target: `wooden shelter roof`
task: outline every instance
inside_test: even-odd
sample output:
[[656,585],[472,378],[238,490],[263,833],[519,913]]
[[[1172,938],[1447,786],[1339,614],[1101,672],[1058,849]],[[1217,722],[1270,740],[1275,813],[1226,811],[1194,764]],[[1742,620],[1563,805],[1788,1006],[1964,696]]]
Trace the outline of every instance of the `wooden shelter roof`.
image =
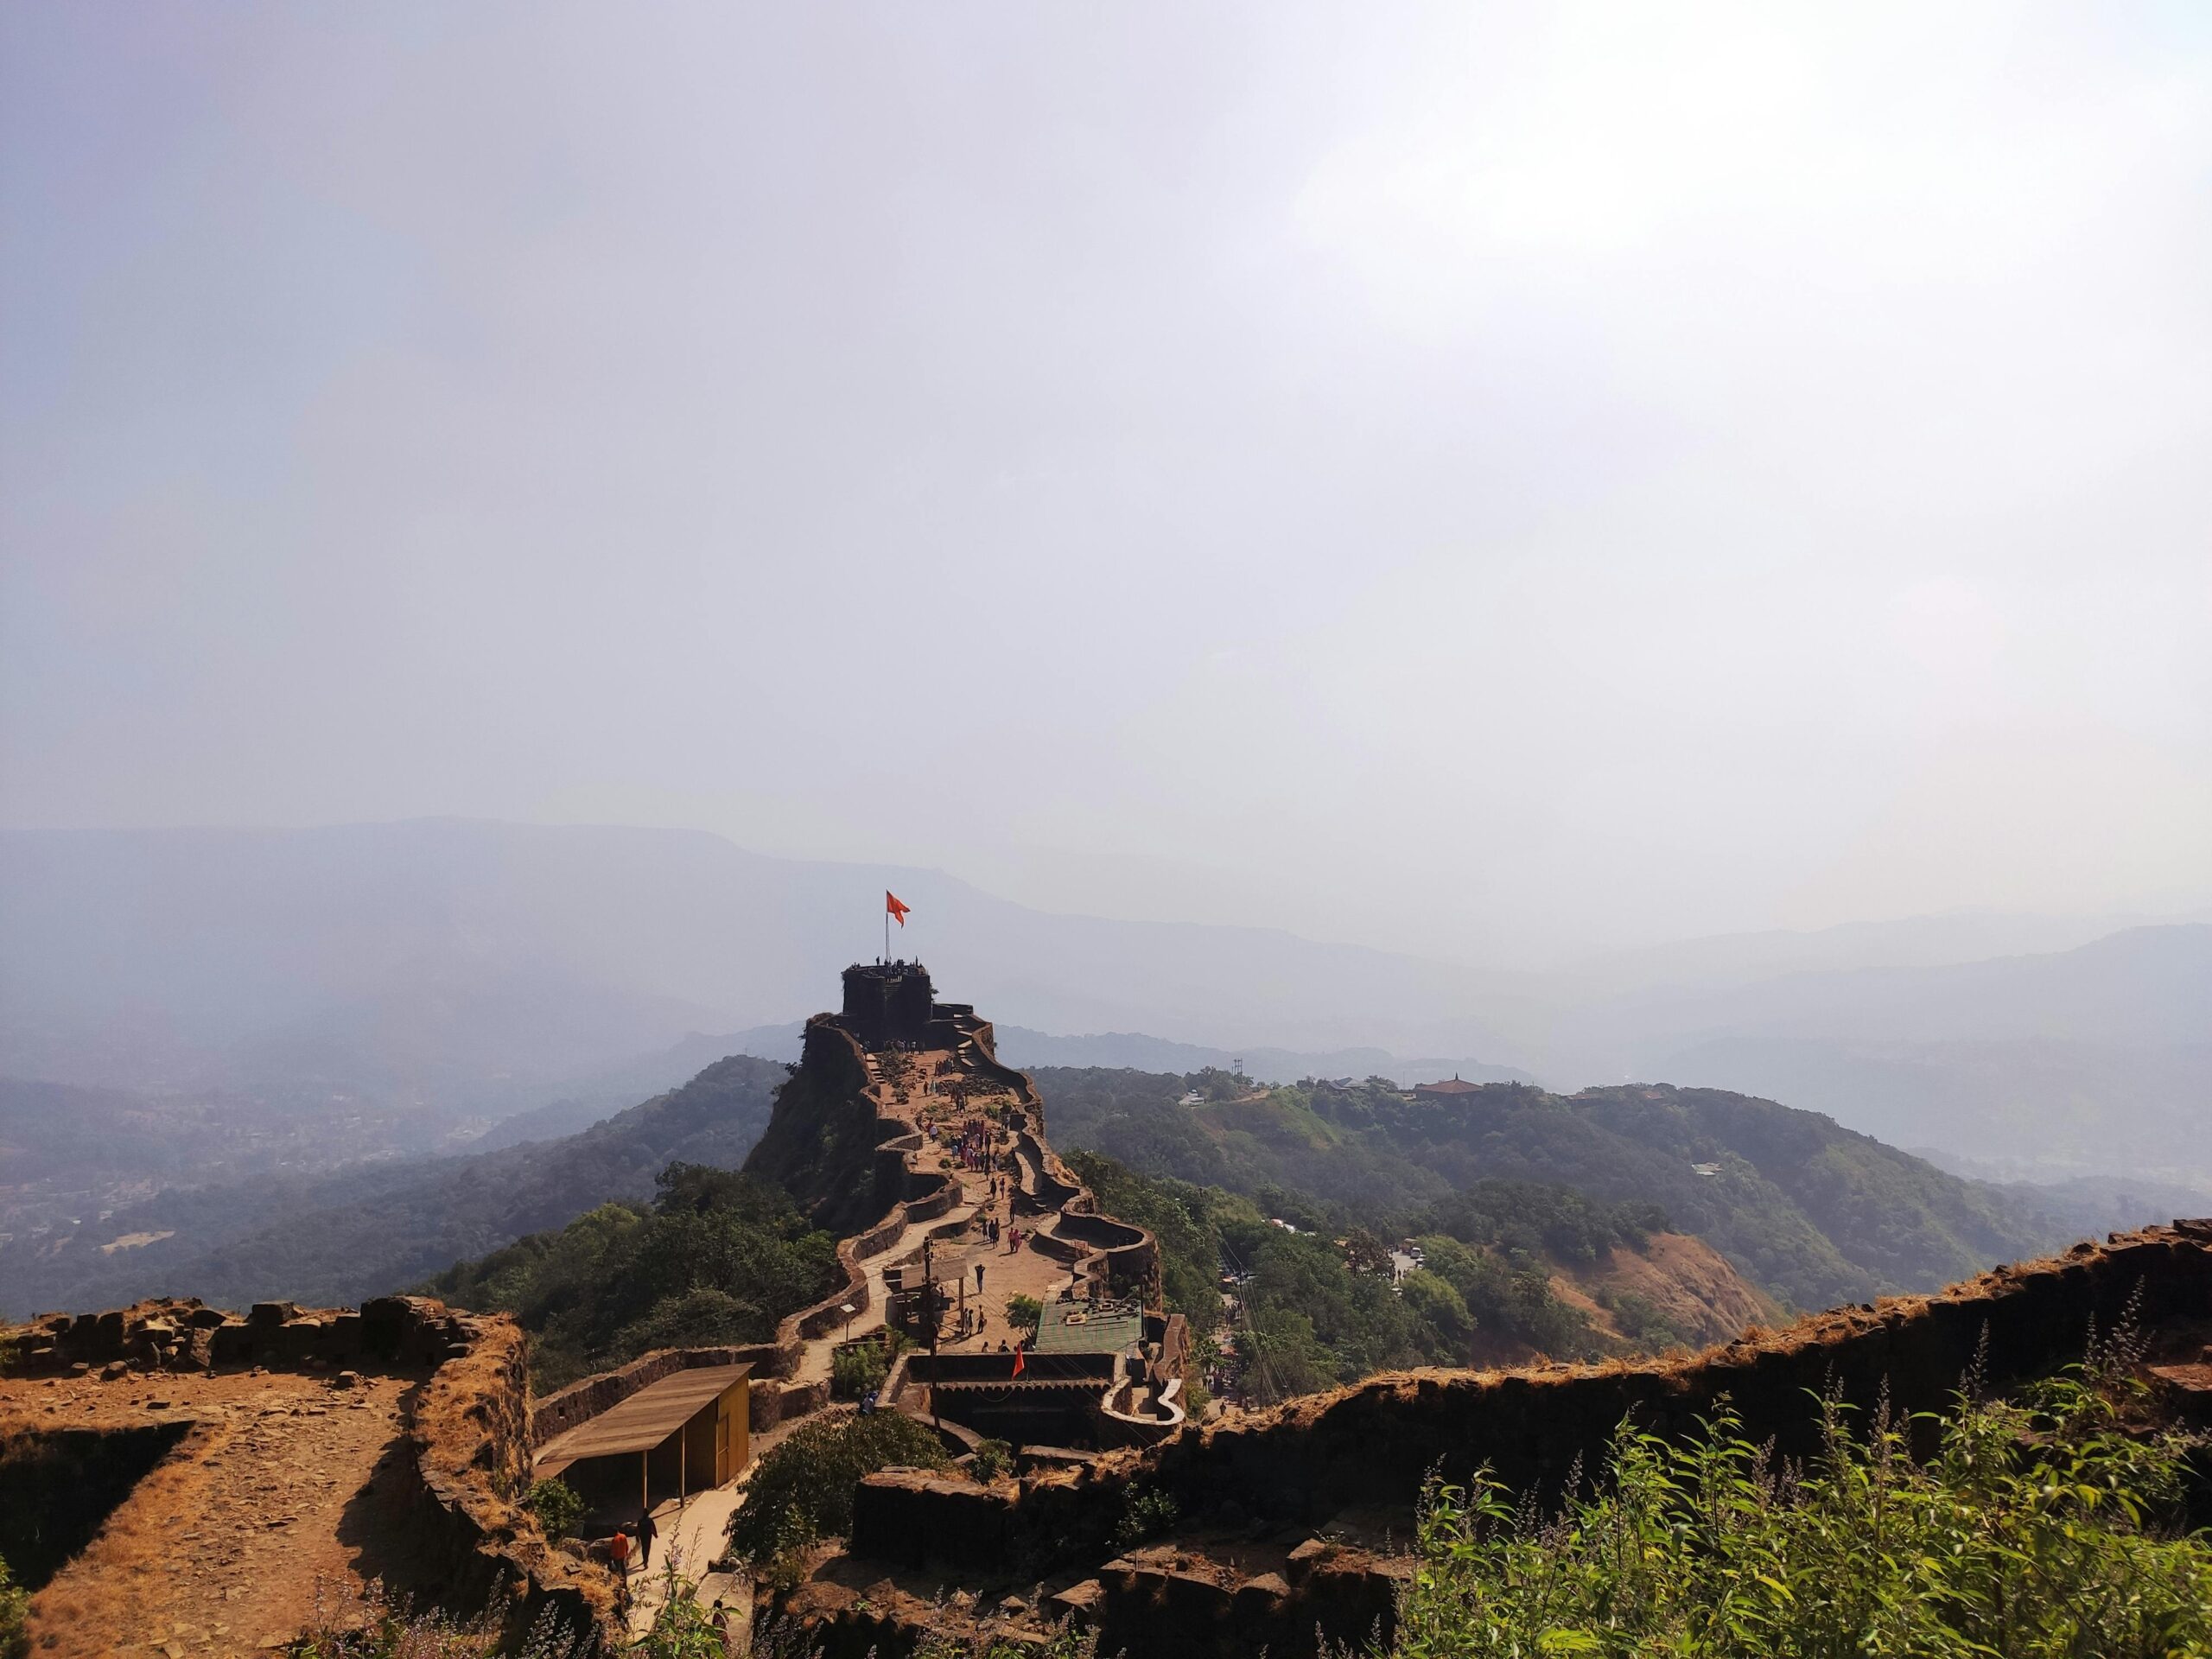
[[677,1371],[653,1382],[606,1411],[559,1434],[539,1451],[536,1461],[540,1476],[548,1476],[582,1459],[645,1452],[659,1445],[701,1408],[750,1373],[749,1363],[696,1368]]

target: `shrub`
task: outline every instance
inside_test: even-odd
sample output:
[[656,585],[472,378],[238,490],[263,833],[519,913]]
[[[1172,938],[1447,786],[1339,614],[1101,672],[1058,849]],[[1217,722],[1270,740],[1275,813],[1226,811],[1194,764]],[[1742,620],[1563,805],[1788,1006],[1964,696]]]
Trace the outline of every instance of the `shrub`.
[[950,1461],[935,1435],[925,1426],[895,1411],[865,1415],[842,1410],[803,1425],[760,1458],[747,1484],[747,1497],[732,1517],[729,1535],[734,1554],[759,1569],[783,1577],[805,1550],[822,1539],[848,1534],[851,1524],[855,1487],[864,1475],[891,1465],[944,1468]]
[[563,1482],[556,1478],[537,1482],[531,1487],[524,1503],[536,1517],[540,1529],[548,1539],[556,1540],[572,1535],[586,1508],[581,1497]]
[[1940,1444],[1930,1462],[1915,1462],[1904,1431],[1878,1413],[1863,1440],[1847,1433],[1843,1408],[1822,1402],[1822,1450],[1806,1469],[1781,1467],[1725,1412],[1689,1445],[1675,1446],[1624,1427],[1616,1439],[1610,1477],[1594,1496],[1571,1495],[1563,1514],[1541,1521],[1483,1475],[1464,1488],[1433,1480],[1425,1491],[1418,1536],[1420,1568],[1399,1624],[1398,1659],[1549,1654],[1695,1654],[1721,1659],[1866,1653],[2005,1656],[2005,1659],[2136,1659],[2212,1653],[2212,1541],[2173,1534],[2188,1444],[2177,1437],[2130,1433],[2101,1390],[2077,1377],[2044,1385],[2024,1405],[1964,1402],[1955,1413],[1926,1421]]
[[1122,1511],[1114,1529],[1113,1541],[1117,1548],[1127,1549],[1167,1531],[1179,1516],[1179,1505],[1172,1492],[1133,1483],[1123,1491]]
[[871,1341],[836,1351],[832,1357],[832,1397],[843,1401],[854,1401],[877,1389],[884,1381],[890,1369],[882,1345]]
[[0,1559],[0,1659],[21,1659],[29,1651],[27,1622],[28,1594],[14,1582],[4,1559]]
[[980,1441],[970,1459],[970,1468],[976,1478],[986,1483],[995,1480],[1013,1465],[1014,1450],[1009,1442],[996,1439],[985,1439]]
[[1007,1316],[1013,1327],[1034,1333],[1041,1319],[1044,1308],[1041,1301],[1035,1297],[1018,1294],[1008,1298],[1007,1303]]
[[1047,1636],[1040,1646],[1033,1637],[1019,1639],[991,1634],[966,1638],[934,1630],[925,1636],[914,1651],[913,1659],[1095,1659],[1099,1637],[1096,1630],[1084,1634],[1065,1625]]
[[725,1659],[728,1650],[721,1633],[713,1624],[711,1613],[694,1598],[695,1585],[677,1577],[672,1566],[664,1569],[665,1594],[646,1632],[624,1650],[642,1659]]

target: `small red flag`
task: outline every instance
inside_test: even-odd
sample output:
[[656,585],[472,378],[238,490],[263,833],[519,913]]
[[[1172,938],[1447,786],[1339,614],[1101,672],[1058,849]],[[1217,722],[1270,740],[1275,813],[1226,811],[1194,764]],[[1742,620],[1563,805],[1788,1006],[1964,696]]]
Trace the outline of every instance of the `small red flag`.
[[1018,1344],[1014,1350],[1014,1357],[1011,1376],[1019,1377],[1023,1372],[1026,1364],[1025,1344]]
[[900,900],[893,893],[887,889],[886,895],[887,913],[899,923],[903,929],[906,915],[911,907]]

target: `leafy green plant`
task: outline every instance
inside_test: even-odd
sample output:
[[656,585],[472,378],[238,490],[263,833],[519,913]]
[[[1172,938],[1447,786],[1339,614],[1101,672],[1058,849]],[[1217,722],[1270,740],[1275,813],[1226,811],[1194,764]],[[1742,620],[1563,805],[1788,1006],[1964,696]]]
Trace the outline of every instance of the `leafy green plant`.
[[1044,1308],[1041,1301],[1035,1297],[1018,1294],[1008,1298],[1007,1303],[1007,1318],[1014,1328],[1034,1333],[1041,1319]]
[[1180,1516],[1180,1505],[1171,1492],[1139,1483],[1133,1483],[1124,1490],[1122,1509],[1112,1535],[1116,1547],[1127,1549],[1167,1531]]
[[1685,1446],[1622,1427],[1603,1487],[1541,1519],[1484,1475],[1464,1487],[1432,1479],[1422,1498],[1417,1575],[1400,1617],[1396,1659],[1502,1659],[1548,1654],[1697,1655],[1710,1659],[1822,1659],[1847,1655],[2002,1656],[2002,1659],[2152,1659],[2212,1654],[2212,1541],[2174,1532],[2187,1443],[2175,1435],[2131,1432],[2101,1381],[2077,1374],[2039,1387],[2022,1404],[1962,1400],[1956,1411],[1915,1425],[1938,1440],[1929,1461],[1914,1460],[1906,1428],[1878,1411],[1864,1437],[1853,1435],[1840,1404],[1821,1401],[1821,1451],[1804,1469],[1779,1464],[1726,1412]]
[[30,1651],[27,1626],[28,1593],[14,1582],[4,1559],[0,1559],[0,1659],[22,1659]]
[[996,1439],[984,1439],[979,1442],[970,1459],[970,1468],[976,1478],[983,1482],[994,1481],[1012,1467],[1014,1450],[1007,1441]]
[[672,1563],[662,1568],[663,1595],[647,1630],[624,1650],[642,1659],[724,1659],[728,1651],[721,1632],[715,1627],[710,1612],[695,1599],[693,1583],[678,1576]]
[[835,1351],[832,1358],[832,1397],[842,1401],[855,1401],[874,1391],[885,1381],[889,1367],[882,1344],[868,1342]]
[[586,1507],[582,1497],[563,1481],[556,1478],[535,1482],[524,1500],[524,1506],[531,1511],[546,1538],[556,1540],[573,1535]]
[[864,1415],[842,1409],[804,1423],[761,1457],[747,1483],[747,1499],[732,1517],[729,1534],[733,1554],[779,1580],[792,1572],[799,1557],[817,1541],[850,1531],[855,1489],[862,1476],[892,1465],[944,1468],[950,1461],[937,1438],[925,1426],[894,1411]]

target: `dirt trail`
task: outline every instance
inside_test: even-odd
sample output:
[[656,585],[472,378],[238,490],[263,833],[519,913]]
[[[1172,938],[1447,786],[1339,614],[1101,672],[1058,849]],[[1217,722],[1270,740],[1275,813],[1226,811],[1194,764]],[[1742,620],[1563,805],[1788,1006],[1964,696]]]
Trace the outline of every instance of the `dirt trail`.
[[[320,1376],[284,1373],[206,1376],[134,1373],[113,1382],[82,1378],[0,1382],[0,1435],[188,1421],[192,1431],[128,1496],[86,1548],[32,1599],[33,1652],[41,1659],[94,1659],[99,1656],[249,1656],[273,1650],[296,1635],[312,1613],[318,1580],[333,1586],[391,1571],[402,1529],[382,1516],[372,1476],[400,1433],[407,1379],[368,1376],[345,1390]],[[388,1473],[377,1484],[397,1489]]]

